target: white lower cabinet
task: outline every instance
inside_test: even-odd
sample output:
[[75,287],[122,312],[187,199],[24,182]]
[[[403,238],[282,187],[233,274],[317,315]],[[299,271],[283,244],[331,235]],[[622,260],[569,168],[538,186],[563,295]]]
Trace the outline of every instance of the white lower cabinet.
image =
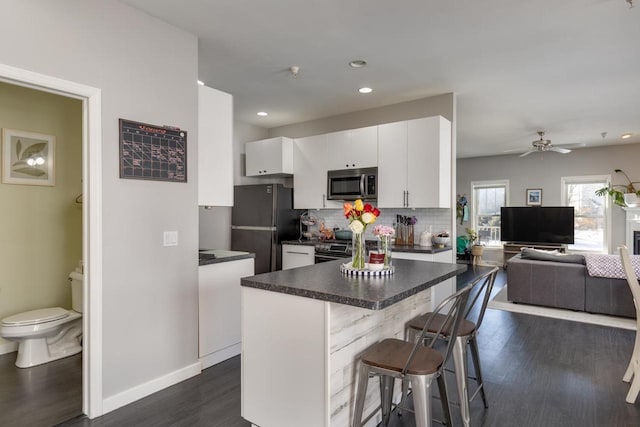
[[237,355],[241,353],[241,293],[240,278],[254,275],[254,258],[248,258],[199,266],[199,358],[204,369]]
[[315,263],[315,250],[313,246],[296,245],[288,244],[282,244],[282,270],[311,265]]
[[[409,252],[393,252],[392,258],[397,259],[403,259],[451,263],[455,263],[452,250],[447,250],[433,254]],[[442,301],[450,295],[454,293],[456,289],[456,283],[454,278],[443,281],[431,288],[432,292],[431,296],[432,310]]]

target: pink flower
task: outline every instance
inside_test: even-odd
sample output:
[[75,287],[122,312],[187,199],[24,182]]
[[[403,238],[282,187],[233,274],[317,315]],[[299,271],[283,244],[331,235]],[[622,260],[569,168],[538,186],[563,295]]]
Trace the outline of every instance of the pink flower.
[[392,227],[382,225],[378,225],[374,227],[373,234],[375,236],[393,236],[395,233],[395,229]]

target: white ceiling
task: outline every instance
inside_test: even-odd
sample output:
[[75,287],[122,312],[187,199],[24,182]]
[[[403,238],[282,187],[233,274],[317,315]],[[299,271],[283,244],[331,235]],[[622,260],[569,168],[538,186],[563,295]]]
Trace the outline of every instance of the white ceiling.
[[[207,85],[233,94],[237,120],[268,128],[452,92],[457,94],[458,158],[527,151],[541,129],[557,145],[575,144],[598,145],[623,143],[620,134],[633,131],[634,136],[625,142],[640,142],[640,5],[631,9],[625,0],[536,0],[527,2],[504,0],[122,0],[127,3],[199,37],[199,77]],[[349,60],[365,59],[369,65],[361,70],[348,67]],[[364,85],[374,88],[373,94],[361,95],[356,90]],[[296,79],[287,70],[295,64],[301,68]],[[257,117],[257,111],[269,111],[269,117]]]

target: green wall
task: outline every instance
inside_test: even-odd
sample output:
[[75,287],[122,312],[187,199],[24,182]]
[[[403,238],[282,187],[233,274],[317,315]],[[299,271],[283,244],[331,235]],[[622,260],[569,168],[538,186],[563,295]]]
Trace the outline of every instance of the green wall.
[[[82,102],[78,100],[0,82],[0,127],[52,135],[56,137],[55,170],[55,186],[37,186],[0,183],[0,299],[0,318],[28,310],[58,306],[71,309],[71,293],[67,278],[82,256],[82,205],[74,202],[82,191]],[[0,341],[0,353],[6,341]]]

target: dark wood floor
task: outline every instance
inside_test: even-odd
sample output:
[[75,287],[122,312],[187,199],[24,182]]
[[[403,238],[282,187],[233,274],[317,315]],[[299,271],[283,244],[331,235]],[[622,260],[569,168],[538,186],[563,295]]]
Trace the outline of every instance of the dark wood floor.
[[96,419],[77,418],[61,424],[57,427],[77,427],[81,426],[102,427],[159,427],[163,426],[182,427],[248,427],[252,425],[240,417],[240,357],[238,356],[207,369],[197,376],[161,391]]
[[[625,330],[488,309],[480,331],[479,342],[487,393],[490,407],[485,410],[479,398],[472,402],[472,426],[565,427],[640,426],[640,402],[632,406],[624,401],[629,386],[621,380],[633,346],[634,332]],[[166,426],[222,427],[249,426],[240,416],[240,359],[236,357],[206,370],[200,375],[94,420],[78,418],[62,423],[59,427],[90,426],[94,427],[147,426],[159,427]],[[412,427],[416,425],[409,413],[402,417],[392,416],[392,427]],[[42,411],[54,425],[56,419],[49,406]],[[501,270],[497,280],[495,293],[504,285],[504,274]],[[451,396],[456,394],[453,374],[448,374]],[[453,407],[454,425],[461,425],[460,417]],[[30,426],[39,424],[22,424],[18,417],[18,424],[5,424],[0,419],[0,425]],[[16,414],[25,414],[34,410],[32,405],[27,409],[16,410]],[[437,416],[440,411],[438,401],[434,400],[433,406]],[[3,400],[0,415],[8,409]]]
[[80,354],[45,364],[25,369],[15,367],[16,352],[0,355],[0,426],[9,427],[48,427],[78,415],[82,413],[82,359]]

